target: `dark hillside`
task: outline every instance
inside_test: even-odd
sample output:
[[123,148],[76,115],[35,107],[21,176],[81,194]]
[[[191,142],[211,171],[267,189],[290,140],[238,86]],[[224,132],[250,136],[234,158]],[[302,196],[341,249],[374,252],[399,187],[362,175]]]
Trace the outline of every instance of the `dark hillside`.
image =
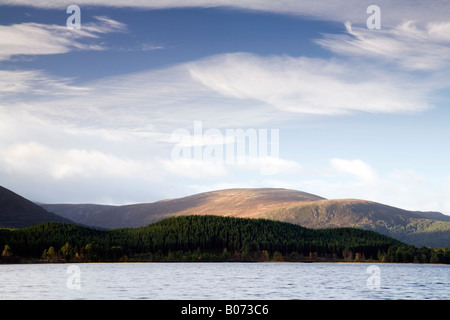
[[273,261],[368,261],[411,262],[435,262],[446,263],[450,262],[450,251],[441,249],[417,248],[372,231],[349,228],[323,229],[315,230],[288,223],[262,219],[239,218],[212,216],[200,216],[193,215],[169,218],[144,227],[107,230],[99,230],[75,225],[56,223],[46,223],[31,227],[11,230],[0,229],[0,248],[8,247],[10,254],[25,260],[89,262],[96,261]]
[[70,220],[49,212],[38,205],[5,188],[0,186],[0,227],[7,228],[20,228],[46,222],[58,222],[73,223]]

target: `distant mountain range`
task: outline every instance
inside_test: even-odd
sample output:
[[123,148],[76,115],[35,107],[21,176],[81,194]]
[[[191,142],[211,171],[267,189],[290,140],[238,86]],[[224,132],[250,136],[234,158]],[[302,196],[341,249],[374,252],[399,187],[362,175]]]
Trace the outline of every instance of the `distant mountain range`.
[[181,198],[141,204],[118,206],[59,204],[43,205],[47,210],[82,224],[104,228],[139,227],[170,217],[185,215],[216,215],[247,218],[264,218],[291,223],[314,229],[338,227],[354,227],[368,230],[372,230],[410,244],[434,247],[450,247],[450,216],[435,212],[422,212],[408,211],[374,202],[354,199],[328,200],[316,195],[294,190],[267,188],[259,189],[231,189],[207,192]]
[[370,201],[351,199],[328,200],[316,195],[294,190],[270,188],[248,189],[230,189],[201,193],[185,197],[154,202],[119,206],[88,204],[43,204],[37,205],[21,197],[6,189],[0,188],[0,227],[21,227],[47,221],[61,221],[108,229],[127,227],[135,228],[147,225],[170,217],[188,215],[216,215],[243,218],[262,218],[292,223],[305,227],[317,229],[340,227],[352,227],[375,231],[413,245],[433,247],[450,247],[450,216],[437,212],[420,212],[405,210]]

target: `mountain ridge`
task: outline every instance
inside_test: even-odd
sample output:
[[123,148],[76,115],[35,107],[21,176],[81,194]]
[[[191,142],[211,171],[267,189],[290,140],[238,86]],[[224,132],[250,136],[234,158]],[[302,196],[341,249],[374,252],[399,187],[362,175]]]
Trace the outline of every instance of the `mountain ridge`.
[[238,188],[210,191],[173,199],[167,199],[149,203],[130,204],[121,206],[90,204],[36,204],[5,188],[0,187],[0,227],[19,228],[48,221],[72,223],[104,229],[125,228],[134,228],[148,225],[170,217],[194,215],[212,215],[242,218],[261,218],[292,223],[305,227],[317,229],[343,227],[353,227],[375,231],[412,245],[434,247],[450,247],[450,217],[438,212],[410,211],[367,200],[353,199],[328,199],[312,194],[295,190],[279,188]]
[[[84,220],[82,221],[88,225],[105,228],[132,227],[140,227],[163,219],[168,217],[193,214],[200,215],[205,214],[229,216],[244,217],[256,217],[262,211],[276,208],[282,205],[292,204],[304,201],[323,200],[324,198],[305,192],[280,188],[235,188],[204,192],[180,198],[162,200],[150,203],[145,203],[131,204],[119,206],[112,206],[108,208],[102,208],[102,212],[88,221]],[[42,206],[46,209],[54,212],[63,216],[68,216],[68,211],[73,209],[73,205],[55,204],[43,204]],[[71,215],[72,219],[77,218]]]
[[[83,224],[109,229],[121,227],[141,227],[170,217],[186,215],[215,215],[246,218],[263,218],[291,223],[314,229],[341,227],[354,227],[379,232],[410,244],[434,247],[450,247],[450,217],[438,212],[411,211],[367,200],[353,199],[328,199],[308,193],[289,189],[277,188],[235,188],[205,192],[179,198],[163,200],[151,203],[131,204],[122,206],[102,207],[98,214],[93,214],[90,219],[83,220]],[[71,205],[50,205],[43,205],[46,209],[70,218],[78,222],[75,216],[66,214],[71,210]]]
[[375,231],[413,245],[422,245],[434,247],[450,247],[450,217],[445,215],[432,212],[410,211],[371,201],[354,199],[338,199],[336,200],[325,200],[309,203],[297,204],[292,206],[279,208],[272,211],[261,214],[262,218],[270,219],[298,224],[310,228],[325,228],[352,227]]

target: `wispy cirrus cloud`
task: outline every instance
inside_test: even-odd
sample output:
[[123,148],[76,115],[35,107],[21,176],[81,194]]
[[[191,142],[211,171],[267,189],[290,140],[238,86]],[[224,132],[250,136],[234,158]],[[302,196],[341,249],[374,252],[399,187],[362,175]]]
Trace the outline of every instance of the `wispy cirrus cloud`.
[[[274,117],[273,106],[263,105],[260,101],[243,100],[225,96],[209,88],[192,78],[185,64],[159,70],[151,70],[105,78],[80,84],[69,79],[61,79],[42,72],[23,71],[23,75],[18,77],[17,70],[13,72],[15,82],[9,90],[17,92],[0,92],[0,97],[4,98],[0,103],[0,110],[3,105],[5,111],[11,108],[32,114],[33,116],[74,127],[147,132],[164,132],[168,135],[166,141],[170,141],[170,133],[177,128],[191,128],[195,120],[203,120],[206,126],[219,128],[228,127],[257,126],[265,123]],[[51,93],[45,95],[38,95],[43,88]],[[33,81],[26,75],[31,75],[40,81]],[[278,113],[277,117],[281,119],[287,115]]]
[[246,53],[221,55],[191,63],[187,65],[192,78],[222,95],[244,100],[255,100],[285,111],[306,114],[334,115],[358,111],[374,113],[412,113],[427,110],[430,106],[426,98],[430,88],[417,79],[404,74],[393,73],[386,70],[374,68],[370,64],[360,63],[356,69],[355,64],[336,59],[329,60],[318,58],[279,56],[263,57]]
[[75,50],[101,50],[106,49],[102,46],[95,42],[91,43],[84,41],[87,39],[97,39],[101,33],[122,32],[126,30],[126,25],[106,17],[99,16],[94,18],[98,21],[83,24],[83,28],[79,30],[69,29],[65,26],[57,25],[51,25],[36,23],[26,23],[0,26],[0,60],[8,60],[17,55],[39,55],[60,54],[69,52]]
[[316,42],[330,51],[343,55],[350,56],[367,57],[378,60],[392,62],[407,70],[433,71],[450,66],[450,22],[431,22],[422,27],[413,21],[407,21],[393,28],[374,31],[361,27],[353,27],[350,22],[346,23],[347,34],[331,34],[325,35],[323,39],[316,40]]
[[89,32],[94,34],[97,33],[105,33],[122,32],[126,32],[128,29],[127,25],[121,22],[111,19],[106,16],[93,16],[98,21],[94,22],[82,23],[82,29]]
[[0,105],[9,102],[25,101],[34,96],[35,97],[39,96],[47,98],[54,96],[63,96],[69,94],[76,94],[89,90],[89,88],[75,85],[72,79],[57,77],[55,77],[41,70],[0,70],[0,97],[2,101]]
[[106,78],[80,84],[68,79],[60,79],[40,71],[1,71],[5,76],[0,82],[5,82],[0,92],[5,108],[14,108],[57,123],[64,123],[74,127],[131,130],[169,133],[178,128],[191,128],[195,120],[203,120],[206,126],[220,128],[263,127],[270,123],[289,120],[294,115],[336,115],[354,112],[383,113],[417,113],[433,107],[430,98],[433,88],[424,84],[419,79],[403,74],[397,74],[363,65],[356,69],[345,61],[314,58],[279,56],[265,57],[247,53],[225,54],[186,63],[159,70],[151,70]]

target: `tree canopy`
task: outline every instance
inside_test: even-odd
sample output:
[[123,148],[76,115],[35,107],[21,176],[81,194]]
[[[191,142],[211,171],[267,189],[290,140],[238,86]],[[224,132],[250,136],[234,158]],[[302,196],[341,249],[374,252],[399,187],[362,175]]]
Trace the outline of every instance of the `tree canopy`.
[[170,218],[139,228],[126,228],[110,230],[102,230],[75,225],[60,223],[45,223],[21,229],[0,229],[0,246],[5,248],[4,252],[8,252],[22,259],[34,259],[40,261],[78,261],[82,262],[97,261],[266,261],[353,261],[376,260],[386,262],[421,262],[450,263],[450,253],[448,249],[417,248],[376,232],[351,228],[322,229],[318,230],[305,228],[294,224],[263,219],[250,219],[213,216],[197,216],[193,215]]

